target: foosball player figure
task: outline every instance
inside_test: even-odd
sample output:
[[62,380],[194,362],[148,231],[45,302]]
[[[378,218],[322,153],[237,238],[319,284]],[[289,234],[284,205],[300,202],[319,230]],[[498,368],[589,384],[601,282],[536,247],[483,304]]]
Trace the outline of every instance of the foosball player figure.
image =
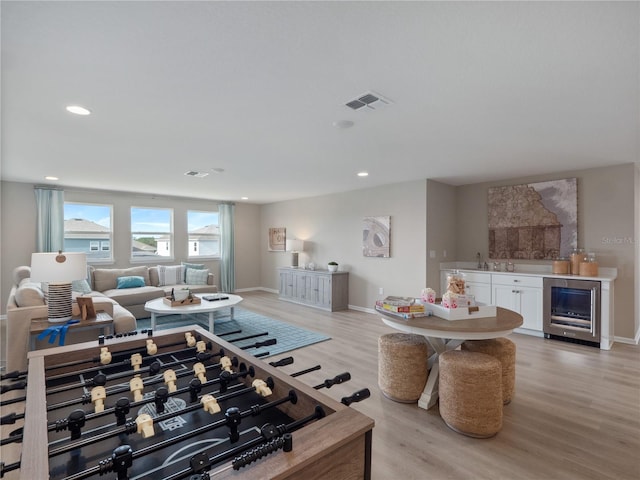
[[169,391],[171,393],[175,392],[177,390],[176,383],[175,383],[177,378],[174,370],[170,369],[169,369],[165,371],[163,375],[165,383],[166,384]]
[[143,400],[142,391],[144,387],[142,378],[138,376],[134,376],[130,381],[130,390],[134,395],[134,401],[139,402]]
[[225,411],[226,424],[229,428],[229,434],[230,442],[233,443],[237,442],[239,439],[238,427],[241,421],[241,415],[240,411],[238,407],[230,407]]
[[203,352],[207,350],[207,347],[206,342],[205,342],[201,340],[196,343],[196,351],[199,352]]
[[272,391],[264,380],[258,379],[257,379],[252,382],[252,386],[258,394],[262,396],[262,397],[266,397],[272,394]]
[[106,398],[106,391],[104,386],[97,386],[91,389],[91,400],[94,406],[95,413],[100,413],[104,411],[104,401]]
[[137,426],[137,433],[142,435],[142,437],[146,439],[154,435],[153,418],[148,414],[142,414],[137,417],[135,421]]
[[207,382],[206,373],[206,369],[203,363],[199,362],[193,365],[193,367],[194,375],[203,383]]
[[211,414],[219,413],[221,409],[216,399],[213,395],[207,394],[201,398],[201,402],[205,411]]
[[111,363],[112,357],[111,353],[108,351],[108,347],[101,347],[100,359],[100,363],[103,365],[107,365],[107,364]]
[[146,342],[147,351],[148,355],[154,355],[156,354],[158,349],[156,344],[154,343],[153,339],[147,339]]
[[188,347],[194,347],[196,344],[196,340],[193,336],[191,332],[185,332],[185,339]]
[[132,355],[130,361],[134,371],[138,371],[139,370],[142,363],[142,357],[140,353],[136,353]]
[[220,360],[220,365],[222,370],[224,370],[228,372],[232,372],[232,363],[231,359],[227,356],[223,356]]

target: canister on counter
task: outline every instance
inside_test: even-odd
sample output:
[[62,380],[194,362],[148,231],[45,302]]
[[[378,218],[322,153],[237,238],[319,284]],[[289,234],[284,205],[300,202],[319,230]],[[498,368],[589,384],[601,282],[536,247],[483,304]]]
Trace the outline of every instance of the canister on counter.
[[562,257],[564,258],[558,258],[553,261],[552,272],[554,274],[570,274],[570,263],[569,259]]
[[580,248],[574,248],[570,256],[571,269],[570,273],[574,275],[580,275],[580,263],[587,260],[584,251],[584,249]]
[[598,275],[598,271],[599,267],[596,257],[595,253],[590,253],[586,256],[585,261],[580,262],[580,276],[587,276],[594,277]]

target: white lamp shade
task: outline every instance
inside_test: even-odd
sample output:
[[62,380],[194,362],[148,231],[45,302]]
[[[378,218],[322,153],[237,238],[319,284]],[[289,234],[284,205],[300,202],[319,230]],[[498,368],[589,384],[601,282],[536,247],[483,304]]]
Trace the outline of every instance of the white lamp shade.
[[297,239],[286,239],[286,251],[298,252],[303,251],[304,247],[304,243],[303,240]]
[[74,252],[72,253],[33,253],[31,260],[31,282],[69,282],[86,278],[87,274],[86,267],[86,253]]

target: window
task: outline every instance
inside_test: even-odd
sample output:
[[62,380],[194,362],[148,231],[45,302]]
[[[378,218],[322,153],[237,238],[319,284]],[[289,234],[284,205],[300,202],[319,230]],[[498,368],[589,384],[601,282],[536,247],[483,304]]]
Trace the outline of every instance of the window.
[[187,211],[188,235],[188,243],[189,247],[188,256],[191,258],[214,257],[219,257],[220,253],[220,235],[218,221],[218,212],[196,211]]
[[145,261],[155,258],[164,258],[169,259],[173,258],[173,209],[147,208],[131,207],[131,231],[132,237],[131,258],[136,260]]
[[101,249],[100,245],[110,245],[112,238],[112,205],[84,204],[70,202],[64,202],[64,250],[68,252],[86,252],[88,262],[98,263],[103,262],[109,262],[113,260],[111,248]]

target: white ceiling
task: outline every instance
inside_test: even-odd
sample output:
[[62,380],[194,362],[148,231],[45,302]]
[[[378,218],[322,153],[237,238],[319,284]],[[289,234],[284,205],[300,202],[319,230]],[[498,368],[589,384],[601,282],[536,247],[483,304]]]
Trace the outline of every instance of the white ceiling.
[[[324,2],[2,2],[2,180],[43,183],[45,174],[60,176],[59,184],[71,187],[129,191],[237,201],[246,195],[251,203],[265,203],[430,177],[454,185],[639,161],[640,6],[638,2]],[[394,101],[391,107],[366,114],[349,110],[343,103],[371,90]],[[82,104],[94,112],[88,118],[71,115],[63,109],[68,104]],[[331,125],[334,121],[354,120],[354,128],[339,130]],[[186,170],[211,172],[206,178],[184,177]],[[368,178],[355,177],[361,169],[370,172]]]

